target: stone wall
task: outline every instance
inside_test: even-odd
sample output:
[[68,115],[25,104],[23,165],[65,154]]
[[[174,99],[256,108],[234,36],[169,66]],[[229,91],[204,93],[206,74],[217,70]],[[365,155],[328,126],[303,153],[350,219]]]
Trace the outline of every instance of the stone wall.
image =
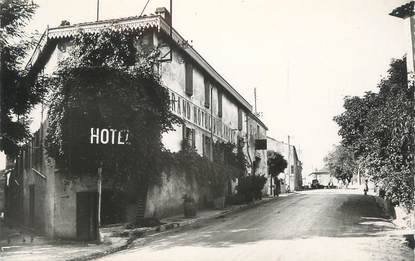
[[90,177],[88,176],[80,178],[74,179],[69,179],[65,178],[64,174],[57,171],[55,172],[56,186],[55,202],[54,221],[54,233],[55,237],[60,238],[71,238],[73,239],[77,237],[76,231],[77,219],[77,192],[93,191],[97,191],[97,184],[96,177]]
[[147,195],[147,201],[145,215],[147,217],[154,217],[159,218],[179,214],[183,214],[183,196],[186,194],[192,197],[197,203],[200,209],[204,207],[213,200],[212,199],[206,185],[202,185],[198,184],[194,177],[195,176],[186,177],[186,175],[175,170],[172,170],[171,173],[163,173],[162,175],[160,184],[149,187]]

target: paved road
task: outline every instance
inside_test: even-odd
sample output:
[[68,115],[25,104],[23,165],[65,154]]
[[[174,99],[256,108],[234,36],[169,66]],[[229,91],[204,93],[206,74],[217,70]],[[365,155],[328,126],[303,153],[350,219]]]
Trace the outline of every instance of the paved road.
[[181,260],[233,260],[237,261],[248,260],[382,260],[414,260],[413,250],[406,246],[401,235],[396,234],[394,227],[385,217],[381,210],[376,204],[375,197],[352,194],[341,194],[331,191],[324,190],[297,194],[278,199],[255,208],[212,221],[199,227],[173,232],[169,232],[140,241],[131,249],[108,256],[99,260]]

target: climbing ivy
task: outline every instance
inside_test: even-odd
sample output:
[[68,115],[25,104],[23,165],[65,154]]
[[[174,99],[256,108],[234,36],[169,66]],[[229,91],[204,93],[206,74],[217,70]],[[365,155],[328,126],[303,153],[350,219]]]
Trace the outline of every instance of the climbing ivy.
[[[96,174],[99,164],[103,162],[103,175],[120,186],[142,180],[157,181],[162,166],[156,162],[163,150],[161,134],[173,129],[173,125],[181,121],[169,111],[169,96],[167,90],[162,86],[157,69],[158,50],[144,45],[142,31],[120,31],[109,28],[97,34],[86,33],[81,30],[69,43],[61,43],[61,50],[67,49],[66,58],[60,61],[57,71],[50,77],[42,80],[49,90],[48,132],[46,136],[45,145],[48,155],[55,159],[59,167],[71,176],[79,176]],[[129,133],[129,145],[115,145],[90,144],[90,128],[112,129]]]
[[[176,124],[182,124],[181,120],[169,111],[170,102],[168,93],[160,81],[160,76],[157,72],[159,51],[143,44],[141,32],[133,31],[124,32],[108,29],[96,34],[85,33],[81,31],[68,43],[60,46],[62,50],[67,49],[66,58],[59,63],[58,69],[52,76],[42,80],[49,90],[48,130],[45,143],[46,151],[69,176],[95,175],[100,162],[103,162],[103,175],[121,190],[126,189],[127,185],[144,182],[159,183],[162,172],[172,173],[171,168],[175,168],[189,177],[194,176],[199,184],[207,184],[216,195],[223,195],[229,181],[245,175],[247,162],[241,148],[237,148],[233,145],[219,142],[214,144],[214,158],[211,160],[201,156],[184,143],[181,152],[173,153],[165,149],[161,141],[162,133],[172,130]],[[123,130],[129,133],[129,145],[108,145],[90,144],[90,128]]]
[[214,195],[219,196],[223,196],[227,185],[231,180],[235,180],[246,175],[247,161],[241,147],[237,147],[233,144],[218,141],[213,144],[213,159],[211,160],[198,154],[198,153],[185,142],[182,143],[182,150],[176,153],[168,152],[164,154],[163,164],[169,170],[173,168],[177,169],[184,173],[189,179],[194,177],[198,184],[206,184]]

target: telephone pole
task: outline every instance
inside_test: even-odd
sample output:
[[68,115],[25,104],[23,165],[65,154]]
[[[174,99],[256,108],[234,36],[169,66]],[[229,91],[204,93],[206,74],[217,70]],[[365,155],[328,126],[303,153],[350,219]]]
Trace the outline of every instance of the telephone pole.
[[290,135],[288,135],[288,183],[289,191],[291,191],[292,190],[291,185],[291,156],[290,139]]
[[0,149],[1,147],[3,136],[3,113],[4,115],[3,106],[3,58],[3,45],[4,43],[2,39],[4,39],[3,34],[3,18],[2,14],[3,6],[3,1],[1,0],[0,3]]
[[99,21],[99,12],[100,0],[97,0],[97,5],[96,16],[96,18],[97,16],[96,21]]

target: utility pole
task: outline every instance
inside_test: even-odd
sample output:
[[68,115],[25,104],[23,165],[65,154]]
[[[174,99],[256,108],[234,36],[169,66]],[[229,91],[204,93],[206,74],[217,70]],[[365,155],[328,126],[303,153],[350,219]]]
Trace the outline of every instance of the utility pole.
[[96,16],[96,18],[97,16],[96,21],[99,21],[99,12],[100,0],[97,0],[97,5]]
[[288,135],[288,186],[290,191],[292,190],[291,185],[291,156],[290,139],[290,135]]
[[4,1],[0,0],[0,148],[1,147],[3,136],[3,113],[4,115],[3,106],[3,66],[3,43],[4,43],[1,39],[4,39],[3,34],[3,15],[2,17],[3,2]]
[[99,164],[98,170],[97,187],[98,196],[97,217],[97,239],[98,243],[101,243],[101,238],[100,229],[99,231],[101,224],[101,208],[102,190],[102,175],[103,161],[101,160]]

